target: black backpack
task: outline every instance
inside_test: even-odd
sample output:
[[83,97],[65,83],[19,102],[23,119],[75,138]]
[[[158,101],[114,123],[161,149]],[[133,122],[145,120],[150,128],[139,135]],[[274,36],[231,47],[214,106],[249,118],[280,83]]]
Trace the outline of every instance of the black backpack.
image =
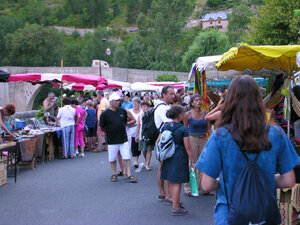
[[[228,225],[247,225],[251,224],[262,225],[262,224],[269,225],[276,225],[281,223],[281,215],[279,211],[276,199],[272,195],[273,191],[268,184],[267,179],[264,175],[262,171],[259,167],[257,163],[257,159],[259,156],[258,152],[254,160],[250,160],[245,153],[246,152],[241,151],[244,156],[247,160],[247,163],[245,167],[241,172],[237,178],[233,187],[231,199],[231,204],[229,207],[227,190],[224,176],[224,172],[223,175],[223,179],[228,209]],[[223,170],[223,161],[221,155],[221,168],[223,172]]]
[[145,112],[142,118],[142,140],[146,141],[146,143],[150,145],[154,145],[159,135],[160,131],[159,131],[163,124],[163,122],[160,126],[158,130],[156,127],[154,117],[155,110],[161,105],[167,105],[164,103],[160,103],[153,109],[151,109]]

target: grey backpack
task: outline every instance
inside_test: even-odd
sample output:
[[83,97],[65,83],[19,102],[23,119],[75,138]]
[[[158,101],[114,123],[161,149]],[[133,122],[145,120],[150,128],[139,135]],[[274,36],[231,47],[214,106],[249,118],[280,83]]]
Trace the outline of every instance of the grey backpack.
[[167,129],[162,132],[160,140],[157,142],[156,149],[156,156],[159,161],[162,161],[170,158],[174,155],[176,147],[176,145],[174,141],[173,134],[177,129],[181,127],[182,126],[180,126],[173,130]]

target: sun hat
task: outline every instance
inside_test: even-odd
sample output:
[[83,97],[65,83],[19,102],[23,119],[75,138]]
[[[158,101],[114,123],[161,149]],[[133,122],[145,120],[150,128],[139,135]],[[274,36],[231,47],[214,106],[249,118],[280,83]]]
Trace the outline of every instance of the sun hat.
[[116,93],[115,92],[113,93],[109,96],[109,101],[120,100],[120,96]]

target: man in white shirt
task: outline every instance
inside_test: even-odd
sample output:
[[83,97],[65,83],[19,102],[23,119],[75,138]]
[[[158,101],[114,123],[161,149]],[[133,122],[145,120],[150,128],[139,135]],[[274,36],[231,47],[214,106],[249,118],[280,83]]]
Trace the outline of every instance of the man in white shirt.
[[62,129],[62,135],[63,153],[63,157],[65,160],[69,156],[70,158],[74,158],[76,156],[74,152],[74,141],[75,127],[74,129],[75,123],[75,109],[70,105],[72,101],[68,98],[64,98],[63,101],[64,107],[60,108],[58,112],[57,118],[59,119],[60,125]]
[[[162,90],[162,101],[157,99],[157,103],[154,115],[154,119],[157,129],[161,130],[164,124],[172,121],[171,119],[167,118],[166,113],[170,108],[169,103],[170,105],[173,101],[175,96],[175,92],[173,87],[171,86],[164,86]],[[159,195],[158,200],[171,200],[171,195],[168,190],[168,182],[160,179],[161,171],[161,164],[159,164],[159,166],[157,174],[157,180],[159,188]]]

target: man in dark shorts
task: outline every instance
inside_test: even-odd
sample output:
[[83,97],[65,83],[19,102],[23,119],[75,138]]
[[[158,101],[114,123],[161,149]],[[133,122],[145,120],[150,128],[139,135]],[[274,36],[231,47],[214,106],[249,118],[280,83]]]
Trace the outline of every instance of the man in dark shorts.
[[116,182],[117,180],[116,161],[119,150],[123,159],[124,173],[124,179],[128,182],[135,183],[137,182],[137,178],[131,175],[131,171],[130,150],[127,137],[126,130],[126,126],[134,124],[135,120],[132,114],[128,111],[119,107],[120,103],[120,96],[116,93],[112,93],[109,99],[110,103],[110,107],[101,114],[100,119],[100,126],[103,131],[107,134],[108,152],[108,156],[109,160],[112,170],[113,174],[110,179],[111,182]]

